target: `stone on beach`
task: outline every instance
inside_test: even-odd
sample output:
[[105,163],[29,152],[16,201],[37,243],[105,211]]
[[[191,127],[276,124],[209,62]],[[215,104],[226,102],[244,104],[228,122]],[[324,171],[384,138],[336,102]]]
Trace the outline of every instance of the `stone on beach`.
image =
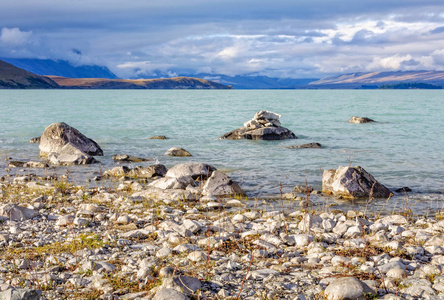
[[215,170],[205,183],[203,187],[203,190],[202,194],[208,196],[220,196],[241,195],[245,195],[244,191],[240,187],[237,183],[232,181],[225,173]]
[[358,299],[362,300],[367,299],[366,294],[376,295],[376,293],[366,284],[358,279],[354,277],[344,277],[333,280],[325,290],[325,294],[328,300],[354,299]]
[[388,198],[392,193],[388,188],[381,184],[371,175],[360,166],[350,167],[339,166],[337,170],[332,169],[324,171],[322,179],[322,191],[328,194],[332,194],[335,196],[340,196],[351,199],[362,198],[367,198],[370,196],[376,198]]
[[236,140],[241,139],[264,140],[274,140],[293,139],[297,138],[293,132],[286,128],[281,126],[279,119],[281,116],[275,113],[267,111],[261,111],[256,113],[253,119],[244,123],[244,127],[239,128],[235,130],[225,134],[220,137],[222,139],[231,139]]
[[7,204],[0,206],[0,216],[2,216],[14,221],[27,220],[31,219],[37,216],[38,216],[38,212],[32,209],[27,208],[19,206],[15,204]]

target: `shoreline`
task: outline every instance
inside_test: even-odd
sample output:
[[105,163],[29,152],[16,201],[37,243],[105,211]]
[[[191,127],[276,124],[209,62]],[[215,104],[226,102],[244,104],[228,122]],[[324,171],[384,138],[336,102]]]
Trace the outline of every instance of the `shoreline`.
[[[268,211],[259,205],[249,205],[248,201],[239,197],[222,200],[202,198],[194,201],[146,198],[136,194],[144,187],[132,180],[118,181],[117,188],[86,188],[74,185],[64,178],[39,186],[21,177],[1,181],[1,206],[14,205],[10,211],[23,211],[16,221],[10,212],[9,218],[3,217],[0,226],[0,285],[1,291],[26,288],[40,291],[47,299],[157,299],[172,289],[187,299],[191,297],[198,299],[244,299],[341,299],[331,291],[338,278],[353,276],[369,298],[372,289],[377,295],[367,299],[441,299],[444,295],[444,216],[407,218],[398,214],[379,217],[369,214],[365,218],[362,211],[339,212],[332,207],[302,211],[299,206],[291,214],[284,207],[272,206]],[[348,289],[340,286],[342,293]]]

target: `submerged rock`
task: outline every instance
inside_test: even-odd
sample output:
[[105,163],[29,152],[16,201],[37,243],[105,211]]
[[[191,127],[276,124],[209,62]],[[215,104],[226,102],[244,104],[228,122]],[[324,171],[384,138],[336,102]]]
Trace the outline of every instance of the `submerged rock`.
[[322,145],[319,143],[315,143],[316,142],[312,143],[297,145],[287,146],[284,148],[291,149],[297,149],[314,148],[322,148]]
[[266,111],[261,111],[256,113],[253,119],[244,123],[244,127],[239,128],[223,135],[219,138],[224,139],[231,139],[235,140],[240,139],[263,140],[274,140],[293,139],[297,138],[293,132],[286,128],[281,126],[279,119],[281,116],[272,112]]
[[119,155],[113,155],[113,157],[112,157],[114,161],[123,162],[138,162],[154,160],[151,158],[143,158],[130,155],[121,154]]
[[352,167],[339,166],[337,170],[332,169],[324,171],[322,181],[322,191],[325,193],[352,199],[359,198],[366,198],[370,197],[379,198],[388,198],[392,193],[388,188],[381,184],[371,175],[360,166]]
[[90,156],[102,156],[103,152],[99,145],[91,139],[86,137],[76,129],[72,127],[65,123],[61,122],[62,123],[54,123],[46,127],[41,137],[39,147],[41,156],[47,156],[51,153],[60,153],[66,145],[71,145],[72,148],[75,148],[84,153]]
[[165,155],[174,156],[183,157],[192,156],[188,151],[182,148],[178,147],[173,147],[166,151]]
[[167,139],[167,137],[162,135],[158,135],[160,136],[153,136],[148,139],[156,139],[163,140]]
[[360,117],[352,116],[349,120],[348,122],[351,123],[357,124],[366,123],[375,122],[375,121],[369,118],[365,117]]

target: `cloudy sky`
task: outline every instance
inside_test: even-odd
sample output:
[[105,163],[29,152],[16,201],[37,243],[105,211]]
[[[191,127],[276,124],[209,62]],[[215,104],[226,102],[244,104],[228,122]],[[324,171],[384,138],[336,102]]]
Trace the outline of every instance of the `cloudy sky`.
[[393,70],[444,70],[444,0],[212,0],[31,0],[2,0],[0,15],[0,57],[58,59],[66,59],[75,64],[94,64],[105,65],[119,76],[126,78],[140,74],[164,73],[169,74],[219,73],[231,75],[255,74],[279,77],[317,77],[341,73]]

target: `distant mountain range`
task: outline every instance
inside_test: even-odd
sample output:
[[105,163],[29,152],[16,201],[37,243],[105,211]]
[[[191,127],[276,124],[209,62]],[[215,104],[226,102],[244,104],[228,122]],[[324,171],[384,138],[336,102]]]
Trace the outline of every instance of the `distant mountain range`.
[[[167,74],[163,77],[161,72],[155,72],[159,75],[144,78],[141,74],[137,79],[120,79],[107,68],[103,66],[74,66],[67,61],[61,60],[17,59],[6,58],[5,61],[29,72],[26,76],[29,86],[44,88],[53,88],[57,85],[62,88],[130,89],[163,88],[210,88],[214,89],[227,88],[227,85],[237,89],[365,89],[388,88],[442,88],[444,84],[444,71],[409,71],[387,72],[368,72],[337,75],[320,79],[316,78],[278,78],[253,75],[244,75],[232,76],[221,74],[210,74],[206,73],[194,74],[181,74],[182,77],[168,78]],[[27,83],[15,80],[8,82],[9,87],[23,88]],[[4,82],[3,88],[7,87]],[[44,87],[45,83],[50,85]],[[39,75],[45,76],[35,77]]]
[[182,77],[161,79],[133,80],[94,78],[70,78],[55,76],[45,76],[37,75],[0,60],[0,89],[230,89],[231,87],[199,78]]
[[333,76],[311,82],[302,88],[321,89],[345,89],[378,88],[387,85],[392,85],[398,83],[424,83],[444,87],[444,71],[399,71],[397,72],[379,72],[357,73]]
[[26,70],[35,74],[48,76],[48,75],[72,78],[98,78],[117,79],[118,77],[110,71],[107,67],[94,65],[90,65],[74,66],[66,60],[32,59],[1,58],[0,58],[0,59],[17,67]]

